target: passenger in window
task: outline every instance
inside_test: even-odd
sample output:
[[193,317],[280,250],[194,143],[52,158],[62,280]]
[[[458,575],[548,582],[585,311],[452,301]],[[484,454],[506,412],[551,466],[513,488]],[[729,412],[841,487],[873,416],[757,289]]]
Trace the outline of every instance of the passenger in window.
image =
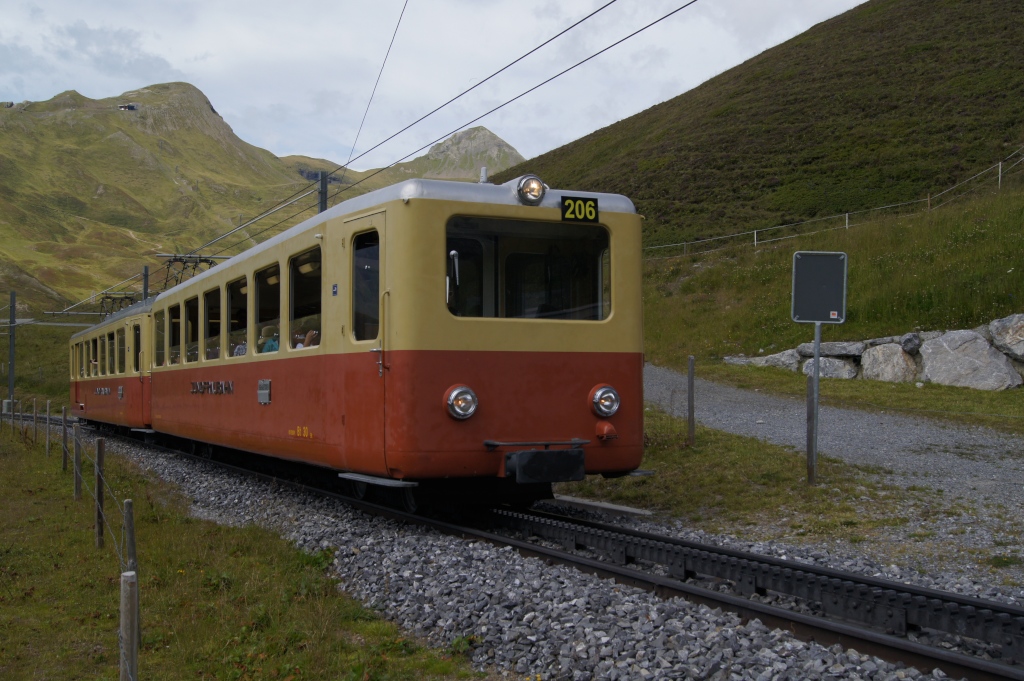
[[319,345],[319,331],[310,328],[305,334],[298,334],[296,337],[296,349],[307,347],[311,347]]
[[258,353],[276,352],[279,348],[279,343],[277,335],[277,327],[273,325],[266,325],[261,331],[261,335],[258,344]]
[[244,356],[247,351],[247,341],[243,339],[242,342],[238,343],[234,348],[233,352],[233,356]]

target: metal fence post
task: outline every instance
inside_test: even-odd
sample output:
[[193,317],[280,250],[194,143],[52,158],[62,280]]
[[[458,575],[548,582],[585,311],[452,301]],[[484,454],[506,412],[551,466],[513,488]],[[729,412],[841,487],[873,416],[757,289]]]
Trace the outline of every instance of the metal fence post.
[[38,438],[38,419],[37,402],[37,398],[33,398],[32,404],[33,406],[33,445],[37,444]]
[[137,574],[133,571],[125,571],[121,576],[120,613],[119,645],[120,649],[120,681],[138,681],[138,649],[139,645],[138,630],[136,618],[139,610],[139,598]]
[[47,399],[46,406],[46,431],[45,446],[46,456],[48,457],[50,453],[50,409],[51,401]]
[[81,499],[82,476],[81,467],[81,449],[80,426],[75,423],[73,431],[74,458],[73,462],[74,472],[74,499],[77,501]]
[[105,449],[105,442],[104,438],[98,438],[96,442],[95,463],[94,469],[95,475],[95,500],[96,504],[95,513],[95,537],[96,547],[100,549],[104,548],[104,514],[103,510],[104,490],[104,484],[103,473]]
[[687,444],[692,448],[695,444],[695,358],[691,355],[688,359],[688,429]]

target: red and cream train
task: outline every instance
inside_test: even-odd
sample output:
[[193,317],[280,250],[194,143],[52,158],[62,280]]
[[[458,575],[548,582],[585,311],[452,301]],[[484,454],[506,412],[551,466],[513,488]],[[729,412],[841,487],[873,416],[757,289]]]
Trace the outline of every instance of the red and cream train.
[[169,290],[106,318],[70,339],[72,412],[81,419],[327,467],[364,489],[366,484],[425,490],[443,480],[494,495],[545,496],[552,482],[582,479],[585,474],[621,475],[638,468],[642,454],[641,222],[630,200],[618,195],[550,190],[533,175],[501,185],[411,180],[348,200]]

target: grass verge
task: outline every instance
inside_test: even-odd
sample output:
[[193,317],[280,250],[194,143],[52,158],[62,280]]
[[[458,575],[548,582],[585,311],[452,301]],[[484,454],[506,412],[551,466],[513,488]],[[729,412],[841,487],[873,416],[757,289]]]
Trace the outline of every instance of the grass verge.
[[[896,491],[876,481],[871,470],[822,456],[817,466],[818,486],[806,484],[806,457],[791,450],[756,440],[698,426],[695,447],[686,447],[686,422],[651,408],[646,413],[645,435],[646,447],[643,467],[655,471],[653,476],[610,479],[594,478],[561,486],[560,492],[662,511],[713,532],[741,528],[780,529],[785,533],[813,540],[841,538],[857,543],[877,529],[906,523],[905,517],[889,513],[893,505],[885,503]],[[864,506],[875,509],[865,514]]]
[[[307,555],[267,530],[255,527],[227,528],[189,517],[186,500],[165,484],[145,478],[119,456],[107,456],[107,480],[119,500],[134,498],[137,525],[143,642],[140,654],[140,677],[164,679],[296,680],[329,678],[359,680],[476,678],[459,651],[438,652],[405,637],[398,628],[339,592],[336,583],[325,575],[331,552]],[[0,678],[116,678],[118,662],[117,632],[120,567],[109,533],[104,551],[94,548],[91,497],[86,493],[80,503],[73,500],[71,472],[61,473],[60,456],[45,457],[42,448],[12,443],[8,426],[0,436],[0,661]],[[110,498],[105,504],[111,519],[116,512]],[[119,533],[120,521],[109,523]]]

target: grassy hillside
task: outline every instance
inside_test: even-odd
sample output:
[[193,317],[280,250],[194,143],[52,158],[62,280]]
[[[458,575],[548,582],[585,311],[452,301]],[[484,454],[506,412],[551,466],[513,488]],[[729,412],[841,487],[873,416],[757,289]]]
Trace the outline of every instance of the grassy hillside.
[[630,196],[646,219],[645,238],[650,245],[724,234],[919,198],[947,187],[1015,150],[1024,138],[1024,70],[1020,69],[1020,45],[1024,40],[1024,8],[1015,0],[872,0],[734,68],[691,91],[515,167],[495,178],[497,182],[525,172],[535,172],[552,186],[618,192]]
[[[332,193],[344,187],[353,187],[343,193],[344,199],[413,178],[428,178],[473,181],[478,180],[481,166],[487,167],[491,175],[523,162],[524,158],[509,144],[484,127],[478,126],[460,132],[443,141],[432,146],[426,154],[386,169],[372,169],[364,171],[347,170],[330,177]],[[288,156],[281,159],[291,168],[308,179],[314,179],[319,171],[332,172],[340,165],[326,159],[317,159],[301,156]]]
[[691,354],[710,359],[740,353],[755,355],[792,347],[813,337],[813,326],[790,321],[792,254],[798,250],[843,251],[849,254],[847,320],[843,325],[824,325],[823,340],[863,339],[919,330],[968,329],[1024,309],[1024,245],[1020,227],[1024,220],[1024,191],[1019,190],[974,198],[930,212],[909,216],[892,216],[846,230],[838,230],[755,248],[748,244],[712,253],[645,262],[644,302],[648,359],[660,363]]
[[[0,263],[0,290],[16,285],[24,301],[51,309],[58,298],[82,296],[138,272],[148,255],[190,248],[238,223],[239,216],[251,217],[269,201],[288,195],[303,181],[275,156],[238,139],[200,91],[185,83],[155,85],[110,99],[90,100],[71,90],[47,102],[23,103],[0,111]],[[119,110],[118,103],[135,103],[136,110]]]

